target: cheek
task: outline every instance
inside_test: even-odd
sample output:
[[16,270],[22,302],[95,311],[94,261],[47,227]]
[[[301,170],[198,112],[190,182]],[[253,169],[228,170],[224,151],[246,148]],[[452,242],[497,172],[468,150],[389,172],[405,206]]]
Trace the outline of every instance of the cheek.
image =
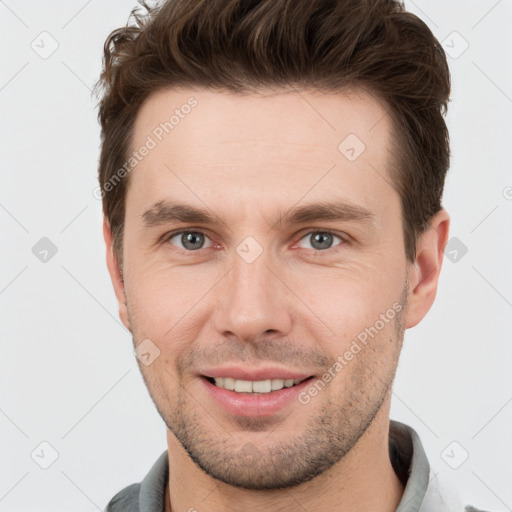
[[306,274],[290,276],[294,291],[304,304],[304,314],[323,323],[333,331],[336,338],[345,339],[372,325],[379,319],[381,314],[387,314],[391,319],[399,308],[404,284],[404,276],[400,264],[392,261],[389,265],[382,265],[382,258],[362,258],[357,261],[335,268],[313,268]]
[[208,293],[218,279],[216,271],[212,267],[208,269],[191,266],[171,268],[167,265],[153,263],[127,266],[125,288],[130,310],[130,316],[136,340],[142,337],[154,339],[155,343],[163,344],[165,340],[175,339],[185,326],[193,334],[194,325],[197,330],[197,316],[204,308],[208,301]]

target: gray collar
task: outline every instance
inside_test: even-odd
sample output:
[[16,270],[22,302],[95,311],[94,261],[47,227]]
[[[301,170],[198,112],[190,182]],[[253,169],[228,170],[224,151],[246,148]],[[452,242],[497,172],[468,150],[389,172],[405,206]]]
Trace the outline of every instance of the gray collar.
[[404,492],[395,512],[419,512],[429,484],[429,480],[430,466],[420,439],[415,430],[407,425],[397,421],[390,420],[390,457],[395,471],[399,477],[403,480],[403,474],[406,473],[406,480]]

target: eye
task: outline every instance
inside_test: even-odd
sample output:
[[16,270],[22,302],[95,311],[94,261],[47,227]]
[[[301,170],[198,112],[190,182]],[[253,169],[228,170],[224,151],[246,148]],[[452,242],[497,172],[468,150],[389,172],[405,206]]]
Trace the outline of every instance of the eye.
[[[182,231],[177,233],[173,234],[168,237],[168,241],[172,244],[183,250],[190,251],[194,251],[209,247],[213,244],[204,233],[196,231]],[[206,240],[210,241],[210,245],[206,246],[204,245]]]
[[[316,231],[312,231],[305,235],[301,240],[298,246],[305,248],[312,248],[314,250],[320,251],[324,251],[332,248],[334,239],[338,239],[340,241],[340,245],[345,242],[342,238],[329,231],[322,231],[318,230]],[[309,247],[302,245],[302,240],[306,240],[310,239],[311,247]]]

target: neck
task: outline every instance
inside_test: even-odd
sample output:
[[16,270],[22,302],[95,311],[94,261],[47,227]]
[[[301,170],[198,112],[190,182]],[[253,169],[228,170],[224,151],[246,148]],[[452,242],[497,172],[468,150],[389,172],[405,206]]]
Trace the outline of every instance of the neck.
[[345,457],[331,468],[310,481],[292,488],[267,491],[255,491],[237,488],[214,479],[205,473],[193,462],[172,433],[168,432],[169,480],[166,496],[166,512],[197,510],[204,512],[218,512],[231,511],[236,503],[236,509],[257,512],[293,512],[302,507],[307,510],[342,511],[360,512],[371,510],[378,512],[395,512],[404,490],[393,469],[389,456],[388,440],[389,434],[389,401],[381,408],[371,425]]

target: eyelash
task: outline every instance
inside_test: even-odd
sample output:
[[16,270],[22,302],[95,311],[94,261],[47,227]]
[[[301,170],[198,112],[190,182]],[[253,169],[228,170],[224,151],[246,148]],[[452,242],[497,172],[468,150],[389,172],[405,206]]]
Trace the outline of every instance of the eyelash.
[[[313,254],[318,255],[325,253],[331,254],[331,253],[340,249],[345,245],[349,243],[349,239],[348,235],[343,234],[327,229],[320,229],[312,229],[303,234],[299,239],[297,243],[309,236],[316,233],[328,234],[337,237],[342,241],[339,244],[327,249],[321,250],[313,249],[309,249],[309,251],[313,251]],[[181,230],[169,233],[162,237],[163,242],[169,242],[169,240],[177,235],[188,233],[199,233],[209,238],[207,234],[200,229],[188,229],[186,230]],[[196,253],[200,253],[204,249],[188,250],[172,245],[174,250],[181,254],[190,255]],[[206,249],[210,248],[203,248]]]

